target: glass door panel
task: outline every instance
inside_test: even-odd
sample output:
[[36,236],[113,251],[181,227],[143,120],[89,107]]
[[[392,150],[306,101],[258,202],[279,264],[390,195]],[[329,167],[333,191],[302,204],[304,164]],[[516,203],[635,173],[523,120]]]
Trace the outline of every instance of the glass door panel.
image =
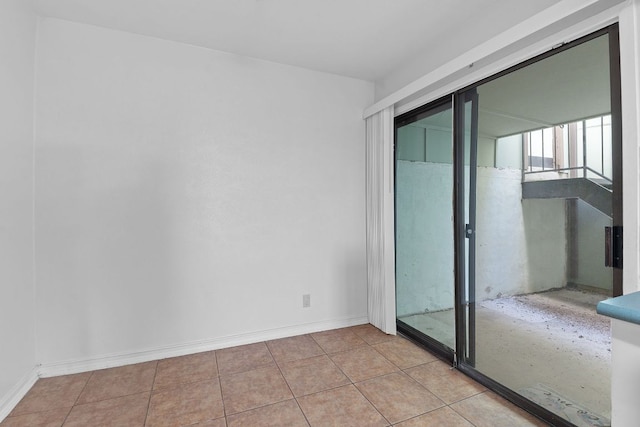
[[452,126],[453,118],[451,100],[447,99],[409,116],[399,117],[396,123],[395,205],[396,231],[396,297],[398,325],[401,330],[409,330],[414,335],[425,336],[452,351],[455,347],[454,274],[453,172]]
[[[464,149],[472,159],[465,162],[465,212],[467,247],[466,309],[467,347],[472,349],[463,362],[485,376],[572,424],[593,426],[610,425],[610,342],[609,321],[595,313],[596,302],[614,294],[614,270],[605,264],[605,228],[611,226],[621,206],[613,203],[615,192],[620,188],[614,177],[620,163],[613,155],[616,151],[612,136],[613,120],[609,55],[610,35],[604,33],[477,86],[477,122],[473,124],[474,114],[466,109],[462,115],[466,143]],[[467,102],[470,91],[458,97]]]

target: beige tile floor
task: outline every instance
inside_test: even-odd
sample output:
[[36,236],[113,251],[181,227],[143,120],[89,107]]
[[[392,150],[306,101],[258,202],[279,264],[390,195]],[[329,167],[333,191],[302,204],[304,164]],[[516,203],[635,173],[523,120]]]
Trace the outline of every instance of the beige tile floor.
[[369,324],[328,331],[127,366],[39,380],[0,426],[10,427],[187,426],[210,427],[261,426],[418,426],[505,427],[546,425],[448,366],[429,353],[400,337],[387,336]]

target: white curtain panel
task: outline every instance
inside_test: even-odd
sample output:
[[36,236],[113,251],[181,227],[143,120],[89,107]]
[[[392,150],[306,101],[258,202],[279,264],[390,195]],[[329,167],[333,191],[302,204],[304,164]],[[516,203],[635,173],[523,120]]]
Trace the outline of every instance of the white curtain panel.
[[393,107],[389,107],[366,119],[366,231],[368,298],[368,315],[370,323],[388,334],[396,334],[395,293],[394,215],[394,158],[393,151],[394,129],[393,125],[394,117]]

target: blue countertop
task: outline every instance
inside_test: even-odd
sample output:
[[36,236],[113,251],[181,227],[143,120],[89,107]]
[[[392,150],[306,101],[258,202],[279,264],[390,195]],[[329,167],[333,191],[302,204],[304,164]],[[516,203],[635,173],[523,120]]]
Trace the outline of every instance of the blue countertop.
[[635,292],[630,294],[624,295],[599,302],[597,305],[597,313],[603,315],[616,319],[621,320],[640,325],[640,292]]

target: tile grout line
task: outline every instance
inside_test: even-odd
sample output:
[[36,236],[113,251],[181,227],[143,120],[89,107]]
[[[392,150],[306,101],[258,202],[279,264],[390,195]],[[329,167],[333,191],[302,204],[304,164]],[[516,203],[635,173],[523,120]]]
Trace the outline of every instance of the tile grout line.
[[[390,363],[398,369],[398,371],[380,375],[360,382],[361,383],[385,376],[394,374],[401,373],[422,388],[438,399],[444,405],[422,413],[404,420],[397,422],[401,423],[411,419],[419,417],[439,409],[450,406],[446,402],[437,395],[406,372],[404,371],[406,370],[436,362],[435,360],[404,368],[395,363],[390,360],[375,347],[375,345],[384,343],[384,341],[376,344],[371,344],[354,331],[354,333],[366,342],[374,350]],[[354,385],[376,410],[378,409],[375,406],[362,392],[354,382]],[[378,411],[389,424],[390,425],[394,425],[383,414]]]
[[469,397],[464,398],[450,404],[447,404],[447,407],[453,411],[458,415],[468,422],[470,424],[475,427],[476,427],[476,424],[475,424],[461,413],[455,410],[456,409],[450,406],[456,403],[461,402],[475,396],[477,396],[480,394],[485,393],[485,391],[482,392]]
[[[225,421],[228,425],[228,419],[229,415],[233,416],[249,412],[258,409],[267,407],[275,404],[284,402],[291,399],[287,399],[274,402],[257,406],[257,407],[247,409],[231,414],[227,414],[226,406],[224,404],[224,397],[223,399],[223,407],[225,414]],[[237,372],[229,374],[225,374],[224,376],[227,377],[235,376],[260,369],[265,369],[273,366],[269,364],[264,364],[249,370]],[[291,392],[290,388],[279,367],[268,346],[265,340],[254,344],[265,344],[275,366],[285,381],[285,383]],[[221,395],[222,393],[222,381],[220,381]],[[217,363],[217,351],[216,353],[216,365]],[[221,375],[217,378],[221,379]],[[292,399],[294,398],[292,391]]]
[[151,383],[151,389],[149,392],[149,399],[147,405],[147,410],[145,414],[145,418],[142,426],[146,426],[149,413],[151,408],[150,405],[153,392],[157,375],[158,371],[159,360],[156,360],[156,364],[155,365],[153,381]]
[[[121,394],[114,396],[102,398],[95,400],[93,400],[79,404],[77,402],[80,396],[76,399],[76,403],[74,403],[74,407],[78,406],[82,406],[106,401],[132,396],[153,391],[153,387],[151,390],[147,390],[139,391],[123,394]],[[91,375],[90,380],[95,372],[102,371],[108,369],[117,369],[122,367],[115,367],[113,368],[108,368],[100,370],[95,371],[91,371]],[[157,359],[156,361],[144,362],[145,363],[158,362]],[[154,380],[155,376],[156,372],[154,372]],[[127,366],[133,366],[131,365],[124,365]],[[75,373],[70,375],[76,375]],[[89,381],[87,381],[86,387]]]
[[[474,427],[477,426],[453,408],[450,406],[456,403],[461,402],[468,399],[480,395],[488,390],[483,390],[477,393],[465,397],[454,402],[448,403],[438,396],[426,386],[422,384],[414,378],[408,373],[403,370],[406,375],[414,381],[421,385],[424,388],[435,396],[444,403],[444,406],[432,410],[418,416],[426,414],[442,408],[447,407],[455,413],[460,416],[466,421]],[[433,361],[411,367],[406,368],[407,370],[426,365],[431,363],[435,363],[442,360],[438,359]],[[450,367],[449,370],[455,370],[455,367]]]
[[[369,399],[364,394],[358,387],[356,383],[347,376],[351,382],[353,386],[358,392],[371,406],[387,423],[390,427],[392,424],[389,419],[387,419]],[[379,354],[386,360],[394,366],[396,366],[392,363],[385,357],[378,352],[365,340],[354,331],[352,332],[364,342],[366,347],[367,346],[375,351]],[[366,381],[370,380],[374,378],[378,378],[388,374],[385,374],[377,376],[364,380]],[[359,346],[355,348],[360,348]],[[363,347],[365,346],[360,346]]]
[[292,397],[304,418],[306,422],[309,427],[311,426],[311,424],[299,403],[296,396],[293,392],[289,383],[286,378],[278,361],[273,355],[273,353],[267,342],[265,340],[265,345],[267,348],[278,369],[278,370],[289,390],[292,396]]
[[216,370],[217,378],[220,389],[220,395],[222,403],[223,411],[223,416],[225,423],[226,426],[228,426],[228,422],[227,411],[225,403],[224,395],[222,387],[222,384],[220,371],[218,359],[218,350],[214,350],[214,356],[216,364]]
[[[355,334],[366,343],[367,346],[385,359],[389,363],[396,368],[401,371],[401,368],[392,362],[385,356],[379,352],[376,348],[361,336],[354,331]],[[383,415],[373,403],[367,397],[358,387],[356,383],[354,383],[354,386],[359,392],[369,403],[382,417],[385,421],[386,420],[389,426],[392,426],[393,424],[388,418]],[[390,373],[384,374],[373,377],[363,381],[360,383],[371,380],[375,378],[378,378],[395,373],[394,371]]]
[[95,371],[91,371],[89,377],[85,383],[82,389],[76,398],[74,402],[69,411],[65,417],[62,424],[61,423],[61,427],[67,422],[69,416],[78,403],[78,401],[80,397],[85,390],[94,374]]
[[[433,394],[433,393],[421,384],[419,383],[408,374],[401,367],[394,363],[390,360],[383,354],[378,351],[373,345],[366,342],[369,346],[393,366],[394,366],[399,370],[394,372],[384,374],[376,376],[360,382],[361,383],[386,376],[399,373],[399,372],[405,375],[423,388],[429,392]],[[377,410],[376,406],[370,401],[358,387],[354,382],[354,385],[358,390],[371,405]],[[380,411],[377,412],[392,426],[393,424],[390,420],[383,415]],[[416,417],[421,416],[432,411],[428,411],[421,414],[416,415]],[[435,397],[442,401],[439,397],[434,394]],[[402,420],[398,422],[403,422],[407,420]],[[444,401],[442,402],[446,405]]]
[[[392,425],[387,418],[382,415],[372,403],[364,396],[355,383],[335,362],[331,357],[331,355],[339,354],[348,352],[358,348],[371,347],[371,345],[354,331],[350,331],[364,342],[363,344],[352,348],[332,353],[328,353],[324,347],[314,338],[312,334],[307,334],[324,353],[324,354],[329,360],[344,376],[348,380],[350,384],[347,384],[333,387],[304,395],[299,397],[310,396],[344,387],[352,385],[355,389],[389,425]],[[290,389],[295,400],[306,419],[308,424],[311,425],[300,405],[297,398],[293,393],[291,389]],[[279,363],[274,359],[279,370],[287,385],[289,385],[282,371]],[[266,342],[265,343],[272,356],[271,350]],[[387,360],[383,355],[381,356]]]

